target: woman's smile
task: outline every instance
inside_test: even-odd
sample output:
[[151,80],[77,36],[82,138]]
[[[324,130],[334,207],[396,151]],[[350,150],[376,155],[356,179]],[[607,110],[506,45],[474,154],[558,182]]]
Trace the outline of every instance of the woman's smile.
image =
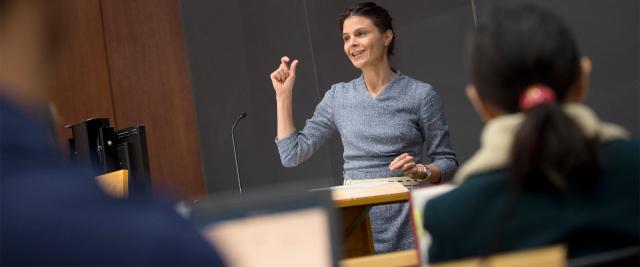
[[365,58],[365,54],[363,53],[367,50],[361,49],[360,50],[356,50],[350,53],[351,59],[355,61],[357,61],[361,60]]

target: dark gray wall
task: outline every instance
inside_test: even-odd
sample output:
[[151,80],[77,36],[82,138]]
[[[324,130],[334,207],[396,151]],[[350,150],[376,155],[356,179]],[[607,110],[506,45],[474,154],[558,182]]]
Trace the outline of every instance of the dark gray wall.
[[[342,43],[336,17],[354,1],[302,0],[262,1],[258,0],[222,1],[189,0],[181,2],[183,21],[198,121],[200,141],[206,181],[209,192],[237,189],[231,142],[230,128],[235,118],[242,112],[250,114],[235,128],[244,189],[249,190],[264,185],[299,179],[323,178],[337,182],[341,180],[342,164],[342,147],[337,135],[311,159],[299,167],[286,169],[281,166],[274,140],[276,129],[275,98],[268,75],[276,68],[282,54],[301,60],[294,96],[294,114],[296,126],[302,128],[324,93],[333,83],[351,80],[359,75],[342,52]],[[482,124],[464,96],[464,87],[467,81],[464,65],[464,45],[466,34],[473,24],[471,7],[468,0],[449,0],[397,1],[376,1],[388,9],[394,18],[397,39],[394,66],[405,74],[430,83],[443,96],[453,144],[462,162],[477,149]],[[584,54],[590,56],[594,63],[591,94],[587,100],[604,119],[621,124],[637,135],[640,131],[639,91],[640,77],[638,48],[640,44],[638,15],[640,7],[637,0],[599,1],[586,1],[582,0],[558,1],[537,1],[551,8],[564,17],[575,33]],[[476,3],[481,15],[494,1],[482,0]]]

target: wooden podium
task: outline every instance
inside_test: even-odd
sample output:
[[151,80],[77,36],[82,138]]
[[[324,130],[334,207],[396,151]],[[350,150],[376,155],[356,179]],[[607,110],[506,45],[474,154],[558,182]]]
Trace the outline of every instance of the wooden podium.
[[342,243],[344,258],[349,258],[370,255],[374,254],[373,240],[371,230],[371,224],[369,216],[369,211],[373,206],[380,205],[404,202],[408,201],[409,197],[409,192],[407,188],[398,183],[369,183],[353,185],[332,187],[332,197],[336,206],[341,210],[343,230],[343,241]]

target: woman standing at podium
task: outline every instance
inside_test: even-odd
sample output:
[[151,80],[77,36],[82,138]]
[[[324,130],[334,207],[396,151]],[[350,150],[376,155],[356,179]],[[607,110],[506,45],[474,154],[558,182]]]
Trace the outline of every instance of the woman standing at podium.
[[[295,129],[292,108],[292,97],[298,60],[291,61],[287,56],[283,57],[279,66],[270,76],[276,93],[277,111],[277,145],[284,167],[294,167],[307,160],[336,132],[340,134],[344,148],[344,178],[346,184],[384,180],[401,182],[409,188],[422,183],[438,183],[450,178],[458,166],[449,138],[448,127],[444,117],[442,99],[429,84],[411,78],[390,67],[389,57],[393,54],[394,36],[391,17],[385,9],[373,3],[361,3],[348,8],[340,18],[344,52],[354,66],[362,71],[362,75],[351,81],[334,84],[318,105],[313,115],[300,132]],[[371,211],[374,246],[377,253],[411,248],[414,245],[407,204],[392,204],[374,207]],[[422,154],[424,144],[427,148],[430,164],[424,163]]]

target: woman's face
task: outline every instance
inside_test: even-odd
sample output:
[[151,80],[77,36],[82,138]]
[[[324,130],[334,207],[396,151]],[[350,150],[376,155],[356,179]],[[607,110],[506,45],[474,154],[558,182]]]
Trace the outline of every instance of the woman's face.
[[361,69],[364,67],[374,66],[387,60],[387,47],[391,40],[392,34],[390,30],[385,33],[381,33],[371,20],[362,16],[351,16],[344,21],[343,28],[344,51],[355,67]]

